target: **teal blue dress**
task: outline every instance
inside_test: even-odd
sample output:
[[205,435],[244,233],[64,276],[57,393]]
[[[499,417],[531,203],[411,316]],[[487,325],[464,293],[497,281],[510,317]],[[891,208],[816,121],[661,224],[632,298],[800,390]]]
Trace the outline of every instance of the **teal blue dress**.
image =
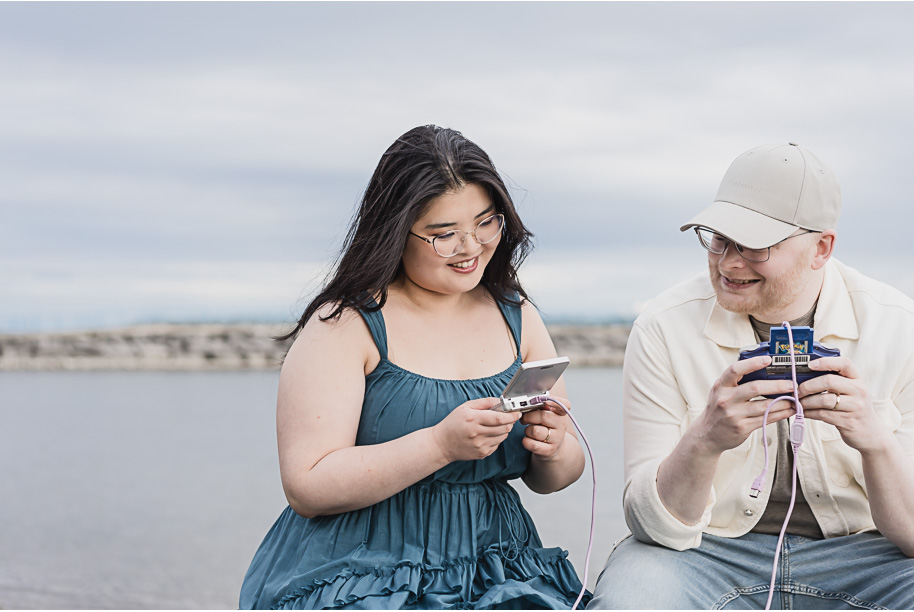
[[[360,510],[306,519],[287,506],[259,546],[241,588],[240,609],[507,609],[570,609],[583,585],[561,548],[543,548],[532,520],[508,482],[523,475],[531,456],[521,445],[525,427],[519,422],[498,449],[486,459],[454,462],[387,499]],[[467,380],[436,380],[407,371],[388,361],[386,328],[380,311],[362,313],[382,358],[374,371],[368,374],[356,445],[370,445],[386,442],[438,423],[457,406],[472,399],[499,395],[519,366],[519,356],[509,368],[491,377]],[[500,306],[518,348],[521,336],[521,315],[518,307]]]

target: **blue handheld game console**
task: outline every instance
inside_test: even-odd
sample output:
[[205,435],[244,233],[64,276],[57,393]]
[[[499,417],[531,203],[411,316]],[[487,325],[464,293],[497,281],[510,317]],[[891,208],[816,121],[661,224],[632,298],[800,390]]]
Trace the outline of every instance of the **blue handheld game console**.
[[[746,375],[740,380],[739,384],[757,380],[791,380],[791,369],[790,342],[786,327],[771,327],[770,342],[762,342],[755,348],[740,351],[739,361],[763,355],[771,355],[772,363],[767,367]],[[796,366],[797,382],[798,384],[830,372],[810,370],[809,365],[810,361],[824,357],[835,357],[841,355],[838,349],[828,347],[813,340],[813,328],[805,326],[791,328]],[[769,398],[779,397],[770,394]]]

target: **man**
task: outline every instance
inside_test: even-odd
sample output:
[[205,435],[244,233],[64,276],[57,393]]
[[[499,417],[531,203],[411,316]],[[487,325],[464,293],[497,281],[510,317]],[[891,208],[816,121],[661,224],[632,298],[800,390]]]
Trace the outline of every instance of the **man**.
[[[624,362],[625,469],[624,512],[633,536],[617,545],[597,583],[591,608],[650,608],[673,609],[758,608],[766,606],[781,526],[791,511],[779,557],[771,604],[775,608],[831,608],[846,607],[908,609],[914,607],[914,377],[914,300],[833,260],[841,191],[831,171],[812,152],[791,143],[757,147],[736,158],[724,177],[714,202],[680,229],[694,228],[707,252],[710,275],[702,274],[661,294],[634,323]],[[761,426],[770,396],[793,395],[793,381],[768,379],[740,384],[742,377],[771,364],[768,355],[739,361],[739,349],[756,345],[783,323],[814,328],[815,340],[840,350],[840,356],[814,359],[809,368],[827,373],[799,384],[798,393],[806,422],[795,456],[790,439],[796,411],[791,401],[774,402],[767,419],[768,473]],[[796,495],[792,501],[794,462],[797,470]]]

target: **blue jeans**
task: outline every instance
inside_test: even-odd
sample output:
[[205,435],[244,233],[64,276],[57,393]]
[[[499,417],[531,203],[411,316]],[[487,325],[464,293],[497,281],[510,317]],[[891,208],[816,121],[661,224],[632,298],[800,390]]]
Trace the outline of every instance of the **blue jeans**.
[[[630,537],[621,542],[612,553],[597,581],[589,609],[764,609],[767,600],[777,536],[750,533],[738,538],[725,538],[704,534],[700,547],[681,552],[659,546],[644,544]],[[862,533],[855,535],[819,540],[787,535],[782,548],[771,609],[914,609],[914,559],[905,557],[898,548],[878,533]]]

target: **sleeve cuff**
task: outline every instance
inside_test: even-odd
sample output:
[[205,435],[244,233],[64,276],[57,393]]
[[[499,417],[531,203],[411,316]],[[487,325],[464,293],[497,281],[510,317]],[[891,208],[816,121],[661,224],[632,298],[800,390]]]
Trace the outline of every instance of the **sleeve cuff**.
[[712,510],[716,500],[716,494],[712,486],[710,498],[701,518],[695,525],[686,525],[666,509],[659,495],[656,482],[656,477],[662,458],[645,465],[632,477],[625,490],[623,503],[626,521],[634,536],[639,540],[652,542],[679,551],[700,546],[703,531],[710,523]]

